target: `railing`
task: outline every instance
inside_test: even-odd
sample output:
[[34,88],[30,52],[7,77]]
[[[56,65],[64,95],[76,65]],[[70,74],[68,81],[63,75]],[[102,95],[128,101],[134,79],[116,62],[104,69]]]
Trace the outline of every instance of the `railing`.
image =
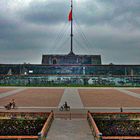
[[92,116],[91,117],[91,113],[88,111],[87,115],[87,119],[91,128],[91,130],[95,139],[96,140],[102,140],[102,132],[101,134],[97,126],[96,125],[96,124]]
[[117,140],[115,139],[120,140],[140,140],[140,136],[103,136],[102,139],[105,140],[114,140],[112,139]]
[[38,136],[0,136],[0,138],[1,140],[4,139],[11,139],[9,140],[14,139],[20,140],[23,139],[31,139],[38,140]]
[[52,122],[54,118],[54,114],[55,113],[51,112],[43,127],[40,133],[39,134],[39,138],[40,136],[39,140],[46,140],[46,137]]
[[6,111],[8,112],[4,111],[6,112],[0,112],[0,117],[3,118],[1,117],[5,118],[9,118],[13,117],[17,118],[21,118],[24,117],[22,118],[30,117],[35,118],[39,116],[40,117],[46,117],[47,114],[49,117],[50,112],[10,112]]

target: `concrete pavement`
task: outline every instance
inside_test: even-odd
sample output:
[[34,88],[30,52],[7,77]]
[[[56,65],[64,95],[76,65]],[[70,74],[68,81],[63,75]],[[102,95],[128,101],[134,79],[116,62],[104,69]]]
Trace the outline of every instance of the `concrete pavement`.
[[86,119],[74,119],[70,120],[60,119],[55,119],[52,124],[51,128],[49,132],[46,140],[94,140],[94,138],[91,131],[87,121]]
[[77,89],[78,88],[65,88],[64,93],[59,104],[59,107],[63,105],[66,100],[68,104],[71,108],[83,108],[83,104],[80,97],[78,92]]

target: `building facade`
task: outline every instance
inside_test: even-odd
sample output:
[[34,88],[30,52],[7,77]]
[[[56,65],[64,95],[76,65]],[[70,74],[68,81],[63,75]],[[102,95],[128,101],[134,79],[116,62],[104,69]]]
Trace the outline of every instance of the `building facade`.
[[33,85],[40,86],[61,85],[90,85],[88,84],[95,86],[140,86],[140,65],[96,65],[84,64],[80,65],[76,64],[63,65],[53,64],[44,65],[40,64],[41,65],[33,64],[0,64],[0,85],[18,85],[25,86],[23,85],[35,86]]
[[76,64],[80,65],[85,64],[100,65],[101,65],[101,55],[75,55],[74,53],[70,53],[67,55],[43,55],[42,58],[42,64],[52,65],[54,64],[61,65]]

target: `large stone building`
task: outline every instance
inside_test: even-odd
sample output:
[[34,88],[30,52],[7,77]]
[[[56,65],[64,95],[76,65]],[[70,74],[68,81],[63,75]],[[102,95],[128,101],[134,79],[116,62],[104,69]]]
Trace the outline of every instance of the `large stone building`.
[[69,64],[79,64],[77,65],[86,64],[101,65],[101,55],[77,55],[73,53],[69,53],[68,55],[43,55],[42,58],[42,64],[52,65],[53,64],[65,65],[66,63],[66,65]]
[[71,44],[70,53],[65,55],[61,55],[57,54],[47,55],[49,54],[42,55],[42,64],[0,64],[0,85],[38,85],[61,84],[67,84],[65,85],[72,84],[85,84],[102,85],[115,86],[113,85],[120,86],[140,86],[140,65],[117,65],[111,64],[107,65],[103,65],[101,61],[101,55],[82,55],[74,54],[73,51],[73,32],[72,27],[73,19],[71,14],[72,14],[72,8],[69,17],[69,21],[71,21]]

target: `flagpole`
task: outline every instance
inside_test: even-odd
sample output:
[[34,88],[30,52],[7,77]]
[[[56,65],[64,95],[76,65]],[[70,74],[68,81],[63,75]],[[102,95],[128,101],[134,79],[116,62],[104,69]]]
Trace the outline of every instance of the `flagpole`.
[[71,52],[69,53],[73,54],[73,1],[71,0],[71,9],[72,13],[71,26],[71,36],[70,34],[71,38]]

